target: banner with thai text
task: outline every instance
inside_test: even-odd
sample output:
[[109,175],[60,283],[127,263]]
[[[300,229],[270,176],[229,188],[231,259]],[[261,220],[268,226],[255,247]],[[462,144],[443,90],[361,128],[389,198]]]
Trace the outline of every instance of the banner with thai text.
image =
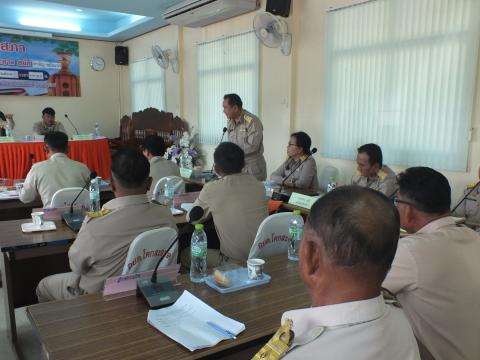
[[78,42],[36,37],[5,34],[0,34],[0,95],[48,96],[80,96],[80,83],[79,50]]

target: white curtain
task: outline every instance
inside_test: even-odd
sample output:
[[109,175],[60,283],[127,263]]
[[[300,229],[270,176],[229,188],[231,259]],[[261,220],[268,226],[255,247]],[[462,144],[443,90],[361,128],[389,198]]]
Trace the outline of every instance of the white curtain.
[[355,158],[357,147],[365,143],[374,142],[382,147],[385,163],[412,166],[428,166],[445,170],[466,171],[476,74],[478,61],[480,0],[376,0],[359,5],[331,11],[327,14],[326,88],[325,110],[322,131],[321,156],[334,158],[351,159]]
[[198,44],[197,52],[198,56],[197,63],[198,89],[198,109],[200,142],[204,144],[215,144],[219,142],[222,135],[222,130],[227,121],[223,111],[223,96],[228,93],[237,93],[243,101],[243,107],[254,114],[258,114],[259,42],[253,32],[246,33],[229,36],[213,41]]
[[130,83],[131,103],[131,108],[132,112],[143,110],[149,107],[153,107],[159,110],[166,110],[165,91],[165,70],[158,65],[153,58],[133,62],[129,66]]

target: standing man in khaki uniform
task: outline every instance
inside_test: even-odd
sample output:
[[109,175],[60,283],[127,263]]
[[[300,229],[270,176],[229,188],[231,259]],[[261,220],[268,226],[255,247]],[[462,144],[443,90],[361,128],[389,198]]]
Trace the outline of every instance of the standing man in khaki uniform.
[[66,134],[66,131],[62,123],[55,121],[55,111],[52,107],[48,107],[42,110],[42,121],[34,123],[33,128],[33,133],[40,135],[44,135],[50,132],[58,131]]
[[105,279],[121,274],[131,242],[140,234],[146,231],[162,227],[170,227],[176,230],[175,222],[169,209],[149,202],[146,193],[151,183],[149,175],[149,163],[143,155],[131,150],[123,150],[116,153],[112,159],[112,188],[116,198],[106,203],[103,207],[98,217],[86,217],[74,243],[70,248],[68,255],[72,272],[50,276],[41,280],[37,288],[37,296],[40,302],[54,300],[70,299],[83,294],[102,291]]
[[258,117],[243,109],[243,104],[241,98],[236,94],[228,94],[224,96],[223,104],[224,112],[228,119],[227,129],[228,129],[228,140],[238,145],[244,151],[245,157],[245,167],[243,171],[257,178],[258,180],[263,181],[266,179],[266,163],[263,154],[263,127]]
[[180,168],[173,162],[168,160],[163,157],[166,149],[165,143],[162,137],[154,135],[150,135],[145,138],[142,147],[142,153],[148,160],[150,164],[150,176],[152,179],[152,184],[147,194],[150,201],[157,194],[153,194],[155,186],[161,178],[169,176],[180,176]]
[[381,149],[378,145],[371,143],[358,147],[357,162],[357,171],[351,180],[351,185],[355,185],[369,188],[381,192],[389,198],[397,192],[396,175],[389,167],[383,164],[383,158]]
[[205,184],[193,206],[200,206],[204,211],[204,216],[196,222],[202,222],[212,216],[220,243],[220,251],[209,249],[207,260],[209,266],[221,265],[222,262],[231,260],[244,262],[247,258],[260,224],[268,216],[264,185],[252,176],[241,172],[244,165],[244,152],[238,145],[228,142],[224,142],[219,145],[214,153],[214,169],[221,178]]
[[14,119],[13,118],[13,114],[4,114],[1,110],[0,113],[0,136],[6,136],[6,130],[7,126],[10,130],[13,130],[15,125]]
[[74,187],[83,187],[90,178],[90,172],[88,168],[85,164],[69,159],[67,155],[68,149],[68,138],[66,134],[62,132],[52,132],[46,134],[44,139],[47,156],[47,160],[34,164],[27,175],[22,191],[19,195],[19,199],[24,203],[33,202],[39,194],[44,207],[49,207],[53,196],[55,192],[63,188]]

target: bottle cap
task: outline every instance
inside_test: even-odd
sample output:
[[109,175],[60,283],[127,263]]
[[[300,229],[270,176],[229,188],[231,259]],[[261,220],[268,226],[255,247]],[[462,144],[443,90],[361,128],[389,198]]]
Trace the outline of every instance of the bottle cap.
[[202,224],[195,224],[195,230],[202,230],[204,229],[204,225]]
[[297,209],[293,211],[293,214],[296,215],[300,215],[301,213],[301,211]]

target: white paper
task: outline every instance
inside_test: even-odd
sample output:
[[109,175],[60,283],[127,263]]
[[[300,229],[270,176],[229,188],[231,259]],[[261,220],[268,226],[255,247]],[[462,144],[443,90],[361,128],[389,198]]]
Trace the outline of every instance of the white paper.
[[188,212],[189,211],[193,208],[193,203],[181,203],[180,207]]
[[187,291],[183,293],[174,304],[168,307],[156,310],[149,310],[148,315],[147,322],[167,336],[189,349],[190,351],[213,346],[223,340],[230,339],[230,337],[224,335],[207,325],[207,321],[212,322],[224,329],[236,335],[245,330],[245,325],[223,315]]
[[19,197],[19,195],[17,191],[15,190],[11,190],[7,191],[4,191],[0,192],[0,200],[5,200],[18,199]]

